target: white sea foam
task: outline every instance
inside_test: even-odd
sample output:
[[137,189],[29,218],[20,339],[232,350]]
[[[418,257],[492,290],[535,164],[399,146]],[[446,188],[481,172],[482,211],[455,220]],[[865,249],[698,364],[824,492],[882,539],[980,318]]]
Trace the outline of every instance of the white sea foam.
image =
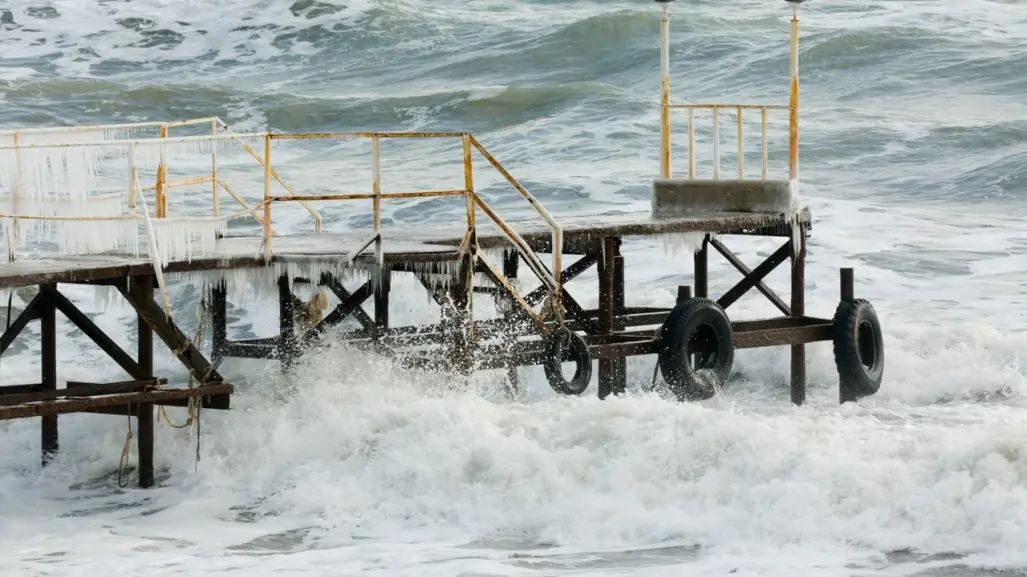
[[[252,575],[315,573],[412,575],[667,574],[757,576],[908,574],[954,565],[1027,567],[1024,431],[1027,414],[1027,280],[1027,242],[1021,205],[986,196],[961,205],[921,203],[937,190],[917,186],[928,154],[945,183],[1017,152],[1020,90],[1006,86],[1027,30],[1027,4],[972,2],[809,4],[803,23],[802,195],[814,217],[807,267],[807,314],[830,319],[838,298],[837,268],[855,266],[857,297],[870,299],[883,321],[886,350],[885,384],[877,396],[839,408],[830,343],[809,346],[810,404],[788,406],[788,348],[737,351],[734,378],[718,398],[699,404],[672,404],[664,391],[641,394],[652,375],[653,357],[630,358],[631,394],[622,399],[558,398],[536,368],[522,370],[522,402],[504,401],[502,373],[460,377],[402,371],[381,360],[333,345],[303,361],[291,379],[277,374],[277,364],[228,359],[221,370],[239,386],[232,413],[203,412],[202,460],[194,474],[194,435],[161,425],[157,433],[159,489],[112,491],[127,419],[97,414],[60,417],[62,451],[53,466],[40,470],[38,420],[0,423],[7,450],[0,457],[0,564],[10,575],[94,575],[102,571],[202,575],[242,570]],[[239,130],[263,130],[266,120],[305,122],[309,97],[331,102],[311,117],[314,123],[372,95],[395,99],[342,118],[419,129],[472,127],[489,149],[557,214],[647,209],[648,183],[658,167],[656,48],[653,19],[637,25],[637,3],[424,2],[346,2],[344,11],[308,18],[291,15],[289,2],[81,2],[51,0],[60,17],[31,20],[17,7],[18,29],[3,28],[4,54],[15,66],[0,71],[2,114],[20,114],[45,93],[47,111],[67,119],[115,113],[88,95],[110,83],[129,97],[116,113],[159,118],[188,105],[159,89],[181,85],[234,116]],[[675,93],[686,99],[778,100],[785,91],[786,8],[749,0],[674,7]],[[370,189],[369,154],[358,145],[275,144],[284,179],[303,191]],[[659,238],[625,241],[629,307],[671,304],[677,285],[692,283],[688,251],[668,255]],[[391,149],[386,188],[461,186],[459,151],[427,143]],[[273,335],[277,329],[273,285],[241,274],[229,316],[233,338]],[[125,375],[61,318],[60,380],[120,380]],[[109,291],[67,286],[66,292],[129,352],[136,315]],[[615,51],[613,74],[588,69],[575,43],[587,30],[562,27],[623,9],[599,26],[608,33],[639,25]],[[521,109],[491,87],[550,86],[585,78],[620,92],[565,102],[547,96]],[[0,360],[3,383],[38,381],[38,329],[33,323]],[[438,313],[409,275],[393,282],[392,323],[434,321]],[[401,223],[460,222],[462,206],[406,201],[385,204],[385,217]],[[535,218],[527,204],[477,159],[475,181],[504,217]],[[218,153],[225,174],[250,201],[262,196],[260,168],[244,153]],[[317,25],[371,36],[371,46],[339,54],[306,39]],[[789,239],[722,238],[751,268]],[[367,205],[325,203],[326,227],[367,226]],[[181,43],[146,45],[125,18],[146,18],[185,37]],[[177,319],[192,332],[196,287],[171,277]],[[527,73],[517,51],[555,40],[568,69],[533,57]],[[774,308],[753,292],[728,309],[733,320],[773,315]],[[275,226],[287,231],[310,230],[310,217],[298,206],[275,208]],[[711,251],[711,294],[721,294],[741,276]],[[954,53],[981,62],[970,81],[942,77]],[[584,308],[596,307],[594,272],[568,283]],[[435,33],[376,43],[410,20]],[[164,349],[156,360],[158,372],[183,382],[184,371]],[[468,90],[473,108],[432,101],[431,94]],[[1018,190],[1011,174],[981,177],[980,189]],[[206,159],[175,161],[171,171],[182,178],[206,169]],[[996,126],[998,144],[975,148],[968,132]],[[684,123],[675,115],[675,172],[684,167]],[[495,55],[489,78],[453,73]],[[766,279],[787,300],[788,266]],[[439,75],[425,80],[423,59],[425,51],[439,56]],[[900,64],[864,63],[858,56],[876,48]],[[773,168],[783,167],[778,124],[771,134]],[[728,174],[734,148],[724,140],[721,173]],[[173,209],[199,209],[183,195],[172,196]],[[475,313],[492,314],[490,298],[475,298]],[[275,42],[274,23],[296,36]],[[14,291],[15,313],[32,291]],[[920,556],[940,552],[971,555],[964,559]],[[726,23],[740,33],[710,37]],[[933,48],[920,52],[909,44],[924,38]],[[102,82],[64,85],[70,76]],[[301,157],[312,169],[287,171]],[[877,33],[853,43],[845,34]],[[539,284],[522,274],[524,292]]]

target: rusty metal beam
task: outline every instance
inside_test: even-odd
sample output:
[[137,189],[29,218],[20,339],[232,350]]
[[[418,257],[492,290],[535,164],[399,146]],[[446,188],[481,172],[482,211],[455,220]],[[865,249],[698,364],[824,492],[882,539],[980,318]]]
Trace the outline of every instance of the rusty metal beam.
[[223,378],[191,341],[165,314],[159,305],[151,299],[141,299],[122,283],[117,288],[129,303],[180,361],[198,383],[204,384],[212,382],[222,382]]
[[150,388],[155,388],[166,383],[166,379],[146,379],[105,383],[67,382],[67,388],[54,390],[41,390],[0,396],[0,406],[9,406],[27,403],[54,400],[66,397],[84,397],[140,391]]
[[[752,270],[718,239],[711,239],[710,244],[731,264],[744,276],[748,276],[752,274]],[[754,285],[759,291],[786,316],[791,316],[791,309],[780,297],[761,280]]]
[[76,326],[128,374],[135,379],[144,379],[152,377],[135,360],[97,326],[66,297],[55,289],[46,295],[63,315]]
[[[561,283],[565,284],[586,271],[598,262],[598,257],[596,252],[589,252],[571,265],[561,273]],[[548,293],[548,287],[542,285],[527,294],[524,299],[529,305],[533,306],[542,301]]]
[[6,352],[17,337],[24,329],[30,321],[40,318],[40,313],[38,306],[44,297],[42,292],[38,292],[33,298],[26,307],[10,325],[0,338],[0,355]]
[[190,389],[186,388],[158,389],[148,391],[54,400],[27,404],[0,407],[0,420],[4,420],[83,412],[90,409],[119,406],[130,407],[137,404],[150,402],[155,404],[170,400],[209,396],[214,398],[230,396],[234,391],[233,385],[221,382],[217,382]]
[[[352,314],[363,328],[370,330],[375,329],[375,322],[361,307],[362,303],[370,297],[372,293],[370,279],[353,293],[348,292],[339,280],[329,275],[323,275],[320,283],[334,292],[341,302],[339,306],[322,321],[326,328],[337,324]],[[323,330],[316,327],[314,330]]]

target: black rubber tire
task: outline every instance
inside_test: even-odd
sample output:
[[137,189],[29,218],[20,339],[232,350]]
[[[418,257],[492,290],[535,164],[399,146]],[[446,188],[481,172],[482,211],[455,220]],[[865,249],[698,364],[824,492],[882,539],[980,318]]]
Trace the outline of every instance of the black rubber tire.
[[[589,386],[592,375],[592,362],[587,345],[581,336],[571,330],[557,330],[547,337],[544,345],[545,349],[545,356],[542,364],[547,379],[552,389],[556,392],[563,395],[581,395]],[[568,381],[564,376],[561,365],[565,358],[576,363],[574,376]]]
[[834,329],[833,345],[835,362],[839,375],[839,382],[841,389],[849,391],[857,397],[871,396],[878,392],[883,379],[884,353],[883,338],[880,322],[872,305],[864,299],[856,299],[850,302],[843,301],[839,303],[833,319]]
[[[660,330],[659,339],[658,363],[664,379],[679,401],[698,401],[714,397],[721,385],[726,382],[732,369],[734,352],[732,324],[724,311],[716,302],[706,298],[692,298],[675,306],[666,318]],[[696,339],[707,342],[710,346],[704,351],[697,368],[693,367],[688,349],[689,342]]]

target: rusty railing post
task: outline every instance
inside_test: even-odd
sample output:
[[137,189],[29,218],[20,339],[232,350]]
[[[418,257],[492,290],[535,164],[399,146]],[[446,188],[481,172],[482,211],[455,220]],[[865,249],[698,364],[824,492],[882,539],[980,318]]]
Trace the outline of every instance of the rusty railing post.
[[213,214],[215,217],[220,216],[219,189],[218,177],[217,154],[217,131],[218,125],[216,120],[211,122],[212,132],[211,166]]
[[661,3],[662,12],[660,20],[661,50],[661,109],[660,113],[661,123],[661,149],[660,153],[662,178],[669,178],[671,174],[671,129],[670,88],[669,39],[669,25],[668,2],[674,0],[656,0]]
[[[157,169],[156,182],[156,199],[155,214],[156,218],[162,218],[166,217],[167,205],[167,171],[166,142],[160,147],[159,164]],[[163,123],[160,127],[160,139],[168,139],[168,125]]]
[[798,12],[800,0],[789,0],[793,14],[791,23],[790,63],[791,75],[789,140],[789,178],[796,186],[799,176],[798,154],[799,142],[799,60],[798,56],[799,38],[799,25]]
[[269,261],[271,257],[271,184],[271,135],[269,131],[264,138],[264,221],[263,225],[264,231],[264,255],[265,261]]

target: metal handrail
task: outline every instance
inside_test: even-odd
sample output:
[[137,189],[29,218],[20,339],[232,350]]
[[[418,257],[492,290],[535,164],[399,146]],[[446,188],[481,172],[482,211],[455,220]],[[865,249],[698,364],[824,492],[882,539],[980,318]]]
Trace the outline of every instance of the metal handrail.
[[[374,234],[362,244],[358,253],[375,242],[379,263],[382,255],[382,241],[380,223],[380,201],[385,199],[463,196],[467,198],[467,217],[468,235],[476,234],[475,207],[480,208],[497,225],[516,248],[529,267],[548,288],[553,298],[559,301],[562,297],[560,281],[563,229],[534,196],[530,194],[480,142],[468,133],[446,132],[326,132],[322,133],[270,133],[265,136],[264,158],[270,158],[272,140],[328,140],[358,138],[368,138],[372,140],[373,193],[346,193],[293,197],[270,194],[270,181],[274,178],[272,162],[265,164],[264,224],[265,228],[264,253],[267,259],[272,254],[271,235],[268,230],[271,220],[271,205],[276,202],[349,200],[370,199],[374,201]],[[380,184],[380,142],[381,138],[460,138],[463,142],[465,188],[456,190],[437,190],[406,192],[382,192]],[[514,188],[529,201],[551,228],[553,236],[553,273],[549,272],[529,246],[474,190],[471,151],[476,148],[488,162],[499,171]],[[460,244],[463,250],[469,237],[465,234],[465,243]]]

